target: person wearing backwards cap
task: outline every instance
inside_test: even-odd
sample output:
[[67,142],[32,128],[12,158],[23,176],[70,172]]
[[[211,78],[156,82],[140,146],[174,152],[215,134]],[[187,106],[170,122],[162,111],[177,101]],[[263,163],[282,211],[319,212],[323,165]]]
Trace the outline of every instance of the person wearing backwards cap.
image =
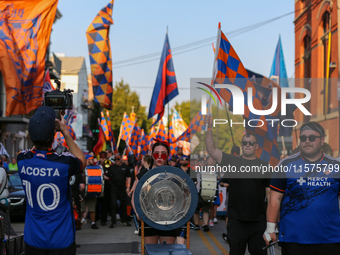
[[271,197],[267,211],[267,228],[264,234],[265,243],[276,240],[275,227],[280,211],[279,241],[280,239],[282,250],[282,254],[306,254],[310,255],[317,254],[339,254],[340,248],[340,226],[338,198],[340,184],[339,175],[339,161],[321,151],[325,138],[325,132],[323,127],[319,124],[315,122],[310,122],[303,124],[300,128],[300,152],[292,155],[280,161],[279,166],[287,170],[274,173],[270,186],[271,190]]
[[[18,154],[17,159],[20,177],[22,181],[27,201],[25,226],[24,230],[25,254],[76,254],[75,235],[75,227],[69,181],[70,177],[79,173],[86,165],[85,157],[70,135],[64,118],[56,119],[55,111],[51,107],[45,106],[41,106],[36,111],[29,121],[28,131],[35,148],[22,151]],[[55,131],[61,131],[69,148],[69,152],[65,152],[58,154],[51,149],[54,138]]]

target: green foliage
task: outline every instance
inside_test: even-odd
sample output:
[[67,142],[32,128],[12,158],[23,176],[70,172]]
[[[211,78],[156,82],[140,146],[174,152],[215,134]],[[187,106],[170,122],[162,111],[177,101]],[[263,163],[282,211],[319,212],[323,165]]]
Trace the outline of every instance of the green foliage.
[[[217,125],[212,129],[216,148],[220,149],[224,152],[229,153],[234,144],[240,146],[241,139],[244,134],[244,130],[243,124],[234,124],[231,128],[229,124],[232,119],[232,123],[239,122],[243,123],[243,116],[235,116],[229,111],[229,121],[228,118],[227,107],[224,103],[223,107],[220,105],[217,106],[213,104],[211,107],[212,118],[216,119],[228,120],[228,122],[229,123]],[[205,132],[196,133],[196,135],[199,138],[200,144],[195,148],[193,153],[198,153],[203,152],[204,154],[206,150],[205,147]],[[191,120],[199,111],[201,107],[201,101],[192,100],[191,103]]]
[[112,128],[114,132],[118,134],[123,119],[124,111],[130,116],[132,109],[136,113],[137,123],[142,129],[148,122],[152,122],[147,120],[147,116],[145,107],[141,105],[138,94],[134,91],[131,91],[129,85],[125,83],[122,79],[121,81],[116,83],[113,89],[112,102],[113,107],[110,111],[110,116]]
[[176,109],[182,117],[182,118],[187,125],[189,126],[190,122],[190,101],[183,101],[179,104],[177,101],[175,107]]

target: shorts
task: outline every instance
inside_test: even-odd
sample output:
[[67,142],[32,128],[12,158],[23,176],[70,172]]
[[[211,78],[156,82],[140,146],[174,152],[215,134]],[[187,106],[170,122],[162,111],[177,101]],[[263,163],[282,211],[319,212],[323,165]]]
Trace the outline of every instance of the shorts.
[[[177,229],[173,230],[165,231],[156,229],[151,227],[145,223],[144,224],[144,235],[145,237],[154,236],[165,236],[176,237],[177,235]],[[141,229],[139,232],[139,236],[141,236]],[[140,225],[141,227],[141,224]]]
[[[205,213],[209,213],[210,208],[211,206],[211,202],[203,202],[202,212]],[[199,209],[194,213],[199,213],[200,209],[199,207]]]
[[35,248],[30,246],[25,243],[25,255],[76,255],[76,244],[74,243],[69,247],[65,249],[51,250],[47,250]]
[[86,207],[88,206],[88,212],[95,212],[96,210],[96,206],[97,198],[95,197],[85,197],[81,202],[81,207],[82,213],[86,211]]

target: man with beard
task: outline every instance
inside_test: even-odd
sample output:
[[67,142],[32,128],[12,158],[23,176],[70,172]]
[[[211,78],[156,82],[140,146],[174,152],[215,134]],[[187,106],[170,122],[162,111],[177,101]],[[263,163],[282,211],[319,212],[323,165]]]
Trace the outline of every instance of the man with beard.
[[190,156],[182,155],[180,159],[180,165],[179,169],[180,168],[185,172],[190,175],[189,162],[189,157]]
[[[263,178],[250,178],[251,175],[239,174],[234,175],[226,171],[225,176],[229,181],[222,180],[223,183],[229,183],[229,200],[227,212],[228,221],[227,230],[227,238],[230,248],[230,255],[240,254],[244,254],[248,245],[249,254],[266,255],[267,251],[262,249],[265,245],[262,234],[266,227],[266,208],[265,199],[269,200],[269,195],[270,191],[269,186],[270,180]],[[258,143],[256,135],[252,133],[247,133],[242,137],[241,146],[243,154],[239,157],[225,153],[215,147],[212,130],[212,120],[211,116],[206,116],[205,123],[209,125],[205,137],[207,153],[222,167],[231,166],[235,168],[237,172],[242,173],[242,169],[257,167],[268,165],[266,162],[256,157],[255,152],[258,147]]]
[[271,182],[271,197],[267,211],[267,228],[264,234],[264,238],[267,244],[271,241],[275,241],[276,235],[274,232],[279,213],[280,211],[280,220],[279,239],[281,243],[282,251],[282,255],[293,254],[307,254],[311,255],[318,254],[339,254],[340,248],[340,225],[338,199],[339,187],[339,162],[330,156],[322,152],[321,148],[324,143],[325,137],[325,132],[323,127],[319,124],[315,122],[304,123],[300,128],[300,152],[282,160],[278,166],[285,168],[287,170],[275,173]]

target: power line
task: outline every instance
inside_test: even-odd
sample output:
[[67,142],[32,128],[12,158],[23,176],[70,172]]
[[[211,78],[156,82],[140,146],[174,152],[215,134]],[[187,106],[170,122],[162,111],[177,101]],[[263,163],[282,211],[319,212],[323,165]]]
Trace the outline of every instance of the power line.
[[[157,60],[159,60],[159,56],[161,52],[152,53],[119,61],[113,62],[112,67],[116,69],[118,68],[130,66],[140,64]],[[300,10],[295,10],[279,16],[263,21],[237,29],[227,32],[226,35],[230,38],[243,34],[275,21],[285,17]],[[210,45],[216,39],[216,35],[208,38],[197,41],[179,46],[172,49],[173,55],[177,55],[185,53]],[[68,71],[78,71],[79,69],[69,70]],[[92,68],[86,68],[86,70],[90,70]]]

